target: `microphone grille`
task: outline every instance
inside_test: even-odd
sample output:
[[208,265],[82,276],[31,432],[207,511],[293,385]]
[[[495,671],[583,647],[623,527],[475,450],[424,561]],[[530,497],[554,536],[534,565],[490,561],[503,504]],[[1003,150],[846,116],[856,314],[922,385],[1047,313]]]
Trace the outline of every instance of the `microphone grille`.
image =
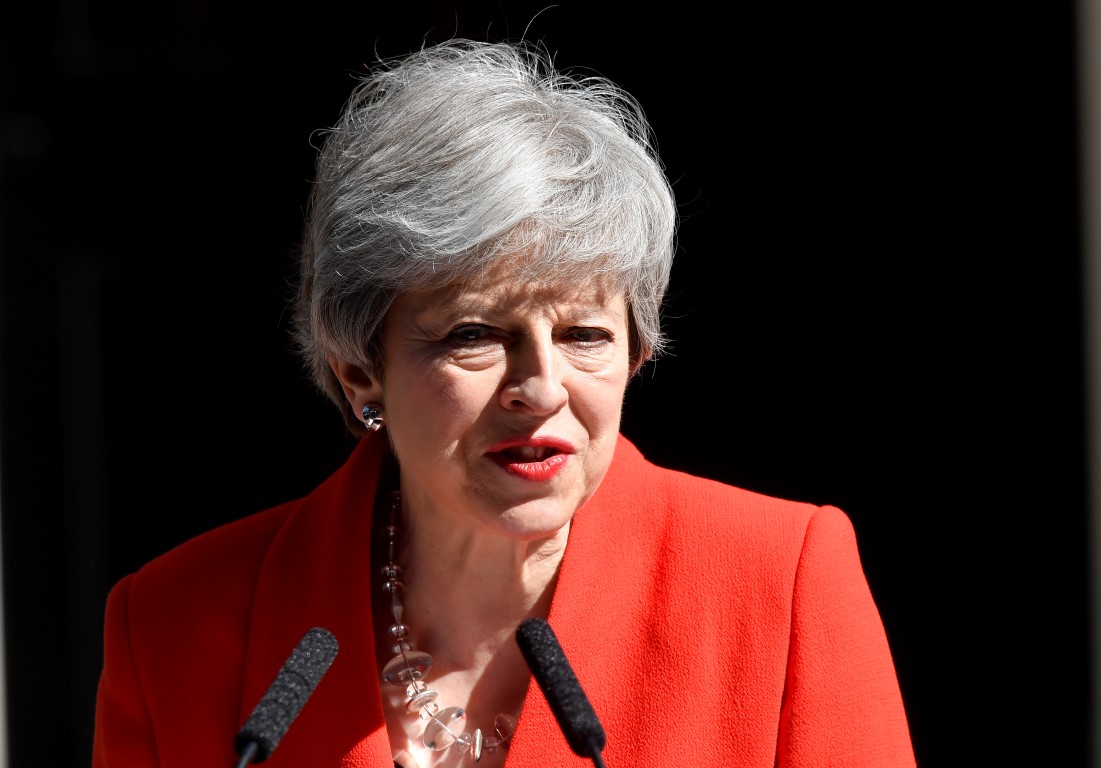
[[338,652],[338,644],[333,634],[324,628],[316,627],[307,632],[294,649],[238,734],[236,743],[239,753],[249,741],[257,744],[257,762],[264,760],[273,752],[321,679],[333,662]]
[[335,659],[338,651],[338,644],[334,635],[325,628],[316,627],[309,630],[292,652],[283,668],[288,671],[293,670],[303,677],[311,691],[320,681]]
[[530,618],[520,623],[517,632],[518,645],[572,749],[578,756],[591,757],[605,746],[605,733],[587,697],[581,687],[552,629],[544,619]]

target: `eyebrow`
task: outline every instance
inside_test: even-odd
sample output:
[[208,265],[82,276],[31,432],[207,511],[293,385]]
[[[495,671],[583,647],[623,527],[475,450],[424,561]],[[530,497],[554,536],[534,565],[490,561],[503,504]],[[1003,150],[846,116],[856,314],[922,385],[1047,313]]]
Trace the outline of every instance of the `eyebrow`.
[[[413,319],[419,321],[426,317],[431,318],[437,315],[452,313],[467,313],[497,315],[514,311],[518,305],[516,290],[493,291],[489,294],[470,287],[453,286],[433,293],[431,300],[412,311]],[[606,291],[594,290],[592,286],[584,287],[570,286],[571,291],[562,291],[560,286],[547,285],[535,288],[533,293],[528,285],[520,297],[525,303],[530,302],[537,305],[554,306],[566,305],[586,311],[597,310],[602,313],[610,310],[617,296]]]

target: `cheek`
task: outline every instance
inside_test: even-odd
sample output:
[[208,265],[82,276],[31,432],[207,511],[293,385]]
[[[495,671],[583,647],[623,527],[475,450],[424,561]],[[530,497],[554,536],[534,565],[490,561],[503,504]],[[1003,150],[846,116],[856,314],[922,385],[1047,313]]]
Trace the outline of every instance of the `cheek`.
[[466,427],[484,411],[487,400],[493,393],[492,386],[483,377],[458,375],[454,370],[425,372],[421,377],[401,379],[389,382],[393,417],[398,422],[394,429],[400,432],[406,424],[417,424],[416,439],[427,440],[453,438],[457,432]]
[[580,417],[585,421],[590,441],[585,463],[586,497],[593,493],[604,477],[613,460],[620,426],[626,382],[626,377],[622,386],[618,387],[614,382],[606,382],[601,386],[595,388],[588,400],[588,415]]
[[577,396],[575,405],[590,423],[590,428],[595,432],[594,437],[598,437],[610,432],[617,432],[621,419],[627,380],[627,374],[625,368],[621,375],[617,374],[604,379],[590,380],[576,390]]

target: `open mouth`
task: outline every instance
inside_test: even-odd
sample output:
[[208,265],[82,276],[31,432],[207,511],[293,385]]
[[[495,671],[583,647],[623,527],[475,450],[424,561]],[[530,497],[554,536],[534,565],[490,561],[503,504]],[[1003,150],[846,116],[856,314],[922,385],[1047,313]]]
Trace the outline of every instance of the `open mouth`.
[[535,437],[517,441],[517,444],[503,444],[490,451],[487,455],[509,474],[531,481],[548,481],[563,471],[569,462],[573,450],[570,445],[556,439]]
[[538,446],[525,445],[508,448],[500,452],[503,456],[517,461],[526,462],[539,462],[559,453],[557,449],[545,446]]

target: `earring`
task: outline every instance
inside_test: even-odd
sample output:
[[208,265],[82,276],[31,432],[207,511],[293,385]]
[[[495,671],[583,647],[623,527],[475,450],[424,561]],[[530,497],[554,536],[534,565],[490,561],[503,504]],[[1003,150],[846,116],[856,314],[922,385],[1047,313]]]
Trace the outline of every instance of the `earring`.
[[363,407],[362,413],[364,425],[367,430],[371,432],[376,432],[384,425],[384,419],[379,405],[369,404]]

